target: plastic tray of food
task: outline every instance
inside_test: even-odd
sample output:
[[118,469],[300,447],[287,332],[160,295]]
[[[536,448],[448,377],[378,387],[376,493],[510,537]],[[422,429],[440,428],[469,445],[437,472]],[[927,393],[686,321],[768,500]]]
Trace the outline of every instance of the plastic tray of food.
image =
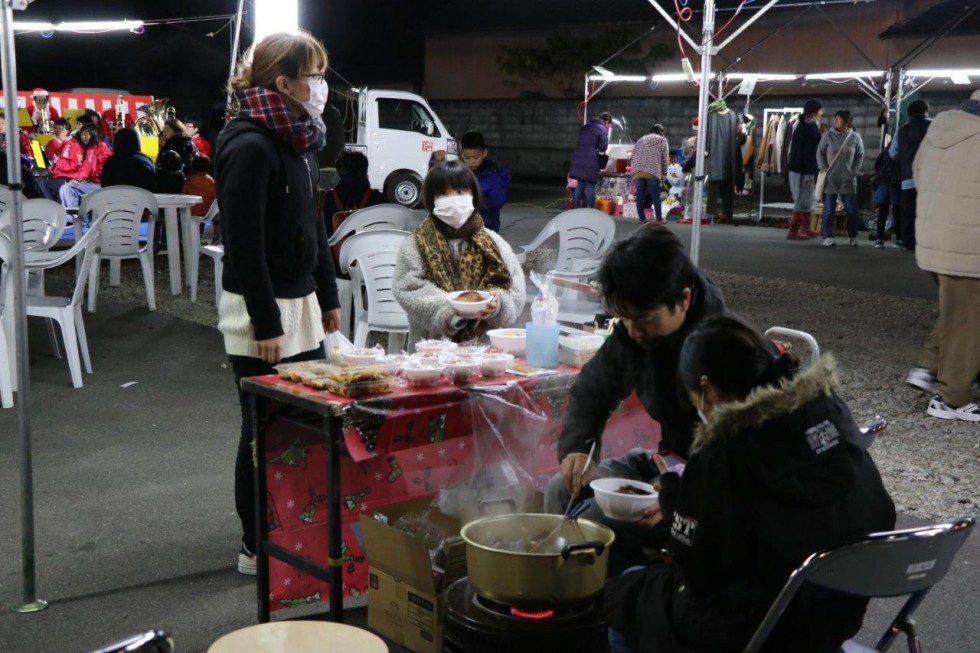
[[325,361],[304,361],[306,362],[282,364],[276,368],[282,378],[301,383],[317,390],[323,390],[339,395],[353,398],[390,392],[396,382],[395,371],[390,364],[354,365],[347,365],[332,363]]

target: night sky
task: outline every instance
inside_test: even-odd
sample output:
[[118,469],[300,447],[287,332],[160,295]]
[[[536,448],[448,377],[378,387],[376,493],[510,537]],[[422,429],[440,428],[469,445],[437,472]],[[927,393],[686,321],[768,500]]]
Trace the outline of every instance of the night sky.
[[[79,87],[123,89],[131,92],[171,98],[180,115],[190,112],[203,114],[223,97],[222,87],[229,73],[233,30],[228,18],[146,27],[143,35],[123,32],[88,34],[57,33],[47,39],[36,33],[22,34],[15,37],[19,89],[43,87],[50,91]],[[330,54],[331,68],[356,86],[392,83],[421,83],[423,72],[423,41],[414,27],[446,0],[300,0],[300,25],[324,41]],[[24,11],[14,12],[14,20],[42,21],[114,19],[170,20],[235,14],[238,0],[93,0],[89,2],[57,0],[36,0]],[[246,16],[242,31],[243,48],[251,43],[250,17]],[[252,1],[245,2],[247,13]]]

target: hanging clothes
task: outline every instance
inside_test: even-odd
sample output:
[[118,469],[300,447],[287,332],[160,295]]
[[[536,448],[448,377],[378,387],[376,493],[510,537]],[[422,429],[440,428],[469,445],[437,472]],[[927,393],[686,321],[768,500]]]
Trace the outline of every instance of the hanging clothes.
[[707,174],[710,180],[734,179],[739,168],[738,159],[740,154],[738,139],[739,132],[738,119],[735,113],[727,108],[722,99],[709,106],[708,122],[706,136],[707,162]]
[[774,173],[774,148],[780,117],[778,114],[773,114],[766,125],[758,156],[757,163],[760,169],[764,173]]
[[786,139],[786,132],[788,122],[784,114],[779,120],[774,148],[774,169],[771,171],[775,174],[781,174],[784,169],[784,164],[782,158],[782,153]]

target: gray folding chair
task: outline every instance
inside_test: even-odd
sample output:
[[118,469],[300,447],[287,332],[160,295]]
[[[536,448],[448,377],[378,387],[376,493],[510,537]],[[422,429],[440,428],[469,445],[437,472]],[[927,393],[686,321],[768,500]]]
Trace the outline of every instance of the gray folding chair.
[[132,636],[101,648],[91,653],[174,653],[174,640],[168,633],[162,630],[152,630],[141,634]]
[[962,518],[952,522],[919,528],[870,534],[851,543],[813,554],[791,575],[745,649],[745,653],[755,653],[760,650],[797,591],[806,582],[852,595],[871,598],[910,595],[873,650],[853,639],[845,642],[842,651],[846,653],[870,653],[887,651],[900,632],[905,633],[910,653],[915,653],[920,650],[914,622],[911,617],[931,588],[946,575],[956,554],[974,526],[974,518]]

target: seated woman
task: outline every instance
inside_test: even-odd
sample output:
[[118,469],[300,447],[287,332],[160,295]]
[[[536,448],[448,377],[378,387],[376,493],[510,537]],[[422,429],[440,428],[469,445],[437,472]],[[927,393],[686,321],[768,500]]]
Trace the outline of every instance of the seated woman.
[[[647,524],[663,520],[672,525],[668,547],[673,559],[607,581],[605,604],[613,652],[742,651],[791,572],[813,553],[871,532],[893,529],[895,521],[894,506],[845,403],[836,394],[838,382],[833,359],[826,355],[811,367],[801,370],[792,355],[779,352],[762,334],[731,316],[714,316],[688,337],[680,353],[679,381],[703,416],[683,476],[670,472],[661,474],[660,502],[647,511]],[[805,584],[789,606],[763,650],[800,653],[837,653],[842,642],[860,630],[867,600]],[[667,468],[657,455],[654,460],[664,473]]]
[[[408,314],[410,326],[410,345],[423,338],[446,338],[461,342],[481,337],[488,329],[514,324],[525,305],[525,283],[522,269],[509,244],[497,234],[486,229],[477,208],[481,198],[479,183],[473,173],[460,161],[449,161],[430,170],[423,184],[423,201],[430,214],[404,243],[399,253],[393,289],[396,298]],[[495,298],[477,319],[469,319],[459,316],[446,300],[447,293],[459,290],[480,290],[493,292]]]
[[118,185],[126,185],[138,187],[153,192],[155,187],[155,170],[153,161],[141,151],[139,137],[136,131],[131,128],[118,129],[113,138],[114,153],[107,159],[103,168],[101,178],[103,187]]

